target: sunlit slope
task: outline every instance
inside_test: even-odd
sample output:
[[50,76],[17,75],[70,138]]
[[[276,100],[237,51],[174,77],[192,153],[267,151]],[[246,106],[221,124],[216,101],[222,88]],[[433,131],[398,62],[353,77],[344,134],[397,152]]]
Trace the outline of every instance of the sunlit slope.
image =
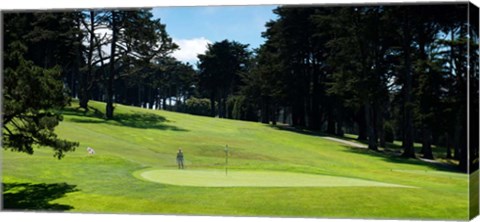
[[[468,211],[467,175],[446,171],[441,167],[415,160],[406,160],[351,147],[319,137],[279,129],[259,123],[196,116],[164,111],[156,111],[118,105],[115,109],[116,120],[104,120],[101,113],[92,111],[86,114],[71,108],[64,111],[64,121],[57,129],[59,137],[80,142],[81,146],[73,153],[69,153],[60,161],[53,158],[53,153],[47,148],[38,149],[33,156],[3,151],[3,167],[4,181],[7,185],[22,182],[29,184],[45,183],[49,184],[66,183],[75,187],[75,192],[66,192],[65,196],[47,201],[68,206],[67,210],[85,212],[104,212],[229,215],[273,216],[357,217],[380,218],[425,218],[466,219]],[[300,186],[271,187],[265,186],[200,186],[202,181],[195,186],[184,186],[173,183],[152,182],[138,177],[135,172],[153,169],[171,172],[170,177],[181,176],[176,174],[175,153],[180,146],[185,154],[186,171],[210,172],[224,169],[226,144],[229,148],[229,173],[254,173],[246,175],[254,181],[253,174],[264,176],[263,171],[278,171],[288,173],[320,175],[325,184],[337,184],[343,181],[360,181],[367,184],[389,184],[393,186],[322,186],[305,188]],[[100,111],[104,110],[104,103],[90,102],[91,106]],[[93,156],[87,156],[86,146],[93,147],[97,153]]]

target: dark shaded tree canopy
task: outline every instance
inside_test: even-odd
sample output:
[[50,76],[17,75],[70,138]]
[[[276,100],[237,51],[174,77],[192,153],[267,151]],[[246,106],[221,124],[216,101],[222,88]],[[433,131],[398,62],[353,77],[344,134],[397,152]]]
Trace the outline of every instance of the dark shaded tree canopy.
[[[62,119],[60,113],[60,109],[68,105],[70,100],[64,86],[62,79],[62,71],[61,66],[57,65],[41,63],[37,64],[33,61],[24,57],[29,55],[28,51],[30,44],[28,36],[30,33],[26,32],[24,38],[19,39],[16,35],[22,33],[20,29],[24,30],[29,18],[23,17],[17,14],[5,14],[5,31],[6,35],[4,41],[5,46],[4,63],[4,71],[3,102],[4,106],[3,113],[3,144],[6,149],[33,154],[35,146],[44,146],[53,148],[55,157],[62,158],[65,152],[72,151],[80,144],[60,139],[54,132],[54,129]],[[45,56],[52,56],[50,59],[54,58],[50,53]],[[33,57],[34,60],[39,58]]]

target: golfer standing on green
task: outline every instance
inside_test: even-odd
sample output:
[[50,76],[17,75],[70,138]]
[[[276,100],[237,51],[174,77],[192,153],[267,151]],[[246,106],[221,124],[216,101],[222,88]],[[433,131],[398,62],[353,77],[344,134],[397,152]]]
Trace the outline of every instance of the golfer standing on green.
[[183,153],[180,147],[177,153],[177,157],[176,158],[179,170],[180,169],[184,169],[184,163],[183,165],[184,158]]

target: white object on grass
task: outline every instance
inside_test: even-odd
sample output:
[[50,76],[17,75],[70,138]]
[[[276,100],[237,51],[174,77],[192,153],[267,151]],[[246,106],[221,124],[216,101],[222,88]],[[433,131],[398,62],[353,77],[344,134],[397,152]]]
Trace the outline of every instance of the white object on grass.
[[89,147],[87,147],[87,151],[89,155],[91,155],[95,154],[95,150],[93,148]]

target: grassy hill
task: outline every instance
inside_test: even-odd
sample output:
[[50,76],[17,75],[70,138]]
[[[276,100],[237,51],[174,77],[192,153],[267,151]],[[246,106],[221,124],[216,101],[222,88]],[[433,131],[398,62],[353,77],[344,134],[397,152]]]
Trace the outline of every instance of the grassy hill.
[[[60,161],[52,157],[53,153],[49,148],[39,148],[33,156],[3,150],[3,162],[4,204],[7,209],[25,209],[82,212],[217,215],[263,216],[379,218],[468,219],[468,177],[438,165],[415,160],[408,160],[345,145],[319,136],[298,133],[257,123],[196,116],[171,112],[147,110],[139,108],[117,105],[115,110],[116,120],[104,120],[100,111],[92,111],[86,114],[73,108],[64,110],[64,120],[56,130],[60,137],[80,142],[80,147]],[[217,176],[210,174],[203,178],[198,178],[206,172],[223,172],[225,160],[224,146],[229,144],[229,171],[232,177],[239,175],[249,179],[239,179],[223,184],[222,173]],[[176,170],[175,155],[179,146],[185,151],[185,171]],[[199,183],[183,184],[179,180],[195,176]],[[89,102],[94,109],[103,110],[105,104],[97,102]],[[96,154],[92,156],[87,155],[86,146],[94,147]],[[271,177],[279,181],[280,186],[273,186],[267,178]],[[148,178],[149,174],[144,172],[160,172]],[[309,186],[302,186],[302,181],[308,182]],[[262,179],[267,183],[260,185]]]

